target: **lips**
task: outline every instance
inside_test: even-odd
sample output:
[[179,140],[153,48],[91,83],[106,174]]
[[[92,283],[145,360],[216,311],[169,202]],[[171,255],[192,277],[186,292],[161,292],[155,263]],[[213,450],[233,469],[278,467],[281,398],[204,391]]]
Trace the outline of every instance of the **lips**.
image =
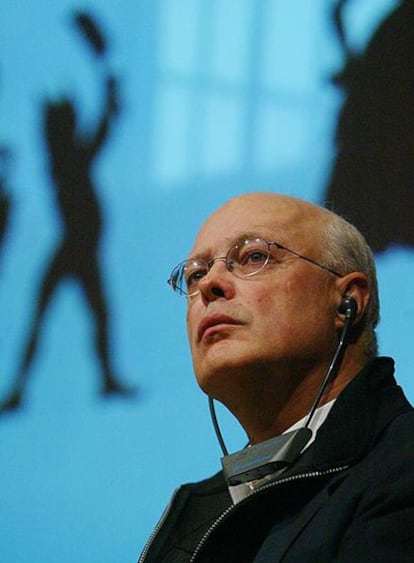
[[200,322],[198,329],[198,340],[201,341],[206,332],[210,329],[216,326],[221,325],[228,325],[239,326],[243,323],[241,321],[230,316],[223,314],[214,314],[206,317]]

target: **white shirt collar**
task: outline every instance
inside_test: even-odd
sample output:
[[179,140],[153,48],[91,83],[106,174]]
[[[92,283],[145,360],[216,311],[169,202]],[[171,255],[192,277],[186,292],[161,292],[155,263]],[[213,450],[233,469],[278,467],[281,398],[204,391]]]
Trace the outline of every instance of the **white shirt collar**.
[[[255,489],[264,482],[273,478],[278,474],[284,471],[283,469],[275,473],[253,482],[243,483],[239,485],[229,486],[229,491],[234,504],[235,504],[250,494]],[[309,427],[312,432],[312,436],[305,448],[306,449],[315,440],[317,431],[327,417],[336,399],[334,399],[318,408],[317,408],[310,422]],[[306,415],[291,426],[282,433],[284,434],[304,426],[309,415]]]

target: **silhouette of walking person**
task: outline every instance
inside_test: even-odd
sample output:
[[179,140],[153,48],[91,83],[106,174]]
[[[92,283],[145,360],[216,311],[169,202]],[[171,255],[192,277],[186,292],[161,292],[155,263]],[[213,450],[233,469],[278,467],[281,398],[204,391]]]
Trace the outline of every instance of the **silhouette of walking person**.
[[94,134],[78,135],[76,113],[73,103],[67,99],[46,104],[44,110],[44,125],[46,141],[49,153],[51,174],[62,219],[63,229],[61,239],[46,271],[40,290],[36,309],[27,344],[22,359],[13,390],[2,406],[2,410],[17,408],[20,404],[26,383],[29,370],[35,354],[45,313],[57,287],[66,278],[74,278],[80,285],[93,316],[95,332],[95,345],[100,364],[102,379],[102,394],[131,394],[133,390],[121,383],[115,374],[111,362],[108,333],[108,313],[99,264],[98,255],[102,226],[102,219],[91,176],[91,169],[98,153],[107,137],[111,121],[117,112],[116,85],[114,78],[108,77],[106,87],[106,98],[104,110],[98,126]]
[[108,312],[99,263],[99,246],[102,229],[102,217],[92,178],[92,167],[108,136],[112,122],[118,112],[117,82],[109,73],[106,79],[104,108],[95,131],[79,132],[75,105],[68,99],[46,103],[44,107],[44,131],[49,157],[51,179],[56,192],[56,201],[62,218],[62,232],[60,241],[46,270],[40,289],[34,316],[27,342],[12,390],[0,407],[0,411],[15,409],[20,406],[31,365],[37,349],[46,310],[59,284],[67,278],[72,278],[79,283],[93,316],[94,328],[94,341],[102,375],[101,392],[105,395],[130,395],[135,391],[120,381],[113,368],[109,346],[108,321]]

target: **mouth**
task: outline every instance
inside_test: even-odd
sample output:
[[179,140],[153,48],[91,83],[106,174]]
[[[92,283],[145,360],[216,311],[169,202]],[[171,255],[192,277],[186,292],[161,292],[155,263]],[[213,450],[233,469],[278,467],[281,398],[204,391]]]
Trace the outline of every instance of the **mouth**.
[[207,317],[201,321],[198,330],[198,341],[218,330],[218,327],[223,328],[230,326],[240,326],[242,322],[234,318],[227,315],[221,314],[215,314]]

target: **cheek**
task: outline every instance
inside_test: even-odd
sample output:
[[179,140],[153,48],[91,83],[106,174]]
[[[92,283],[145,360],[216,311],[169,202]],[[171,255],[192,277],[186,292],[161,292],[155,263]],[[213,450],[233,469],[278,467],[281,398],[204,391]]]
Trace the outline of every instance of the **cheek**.
[[196,304],[190,304],[187,309],[186,319],[186,323],[188,338],[191,347],[196,336],[197,328],[200,317],[200,313],[197,313]]
[[191,343],[191,335],[193,331],[194,321],[189,311],[187,311],[186,320],[186,325],[188,338],[190,341]]
[[300,283],[296,280],[290,280],[284,283],[266,290],[257,294],[253,307],[257,314],[256,321],[260,319],[261,329],[265,331],[270,330],[272,334],[278,334],[278,337],[289,336],[293,336],[305,330],[307,326],[312,325],[313,320],[320,315],[315,315],[315,310],[317,310],[318,292],[313,288],[308,287],[302,279]]
[[261,292],[257,292],[255,296],[250,301],[246,301],[246,305],[252,313],[252,325],[255,332],[261,333],[261,338],[270,338],[280,326],[286,324],[286,301],[278,290],[268,290]]

